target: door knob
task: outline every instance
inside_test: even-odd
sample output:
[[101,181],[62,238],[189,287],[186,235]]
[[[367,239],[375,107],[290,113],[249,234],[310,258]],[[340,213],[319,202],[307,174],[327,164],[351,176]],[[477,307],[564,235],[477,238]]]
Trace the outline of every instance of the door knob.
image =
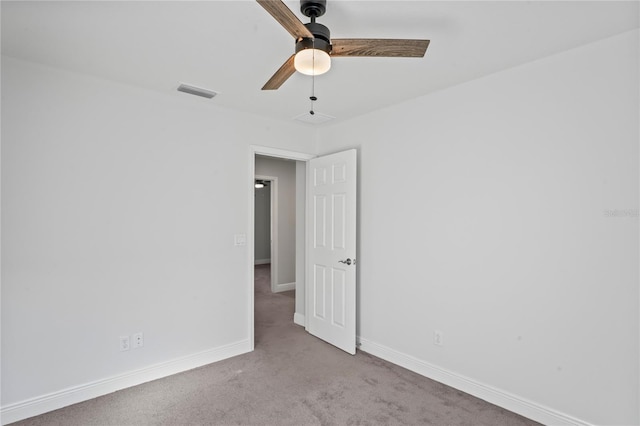
[[347,260],[340,260],[339,263],[344,263],[342,264],[350,265],[352,264],[352,260],[349,258],[345,259]]

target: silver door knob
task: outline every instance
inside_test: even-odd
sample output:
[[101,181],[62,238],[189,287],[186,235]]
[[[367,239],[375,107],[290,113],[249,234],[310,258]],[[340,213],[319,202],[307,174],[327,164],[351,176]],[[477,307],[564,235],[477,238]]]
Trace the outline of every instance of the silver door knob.
[[342,264],[350,265],[352,264],[352,260],[349,258],[345,259],[347,260],[340,260],[339,263],[344,263]]

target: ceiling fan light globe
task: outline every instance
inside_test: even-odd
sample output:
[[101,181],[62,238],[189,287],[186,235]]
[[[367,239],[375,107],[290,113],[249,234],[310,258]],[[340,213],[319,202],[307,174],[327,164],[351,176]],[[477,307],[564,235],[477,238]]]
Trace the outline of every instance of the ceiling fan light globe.
[[326,73],[331,67],[331,58],[329,54],[323,50],[315,49],[304,49],[297,53],[294,60],[294,67],[299,72],[306,75],[320,75]]

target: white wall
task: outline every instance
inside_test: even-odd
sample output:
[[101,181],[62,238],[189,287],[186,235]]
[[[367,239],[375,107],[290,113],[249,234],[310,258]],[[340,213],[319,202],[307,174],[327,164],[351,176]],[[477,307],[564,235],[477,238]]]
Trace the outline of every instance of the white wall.
[[276,285],[295,283],[296,237],[296,162],[270,157],[256,156],[255,165],[255,175],[273,176],[278,178],[277,200],[271,202],[277,202],[278,228],[277,235],[272,236],[277,239],[278,250],[277,259],[277,272]]
[[[597,424],[639,424],[639,412],[638,165],[638,74],[638,31],[630,32],[320,130],[319,149],[326,153],[357,146],[360,151],[359,333],[365,349],[447,377],[469,389],[515,397],[517,409],[532,401],[540,415],[548,406],[551,417],[580,420]],[[444,347],[433,345],[433,330],[444,332]]]
[[271,191],[272,185],[268,184],[264,188],[255,188],[254,197],[254,263],[259,264],[270,263],[271,257]]
[[[234,246],[234,234],[247,233],[250,182],[249,144],[258,144],[304,152],[297,141],[298,127],[217,108],[213,102],[183,94],[165,95],[2,57],[2,405],[4,422],[91,394],[132,383],[126,372],[156,371],[165,374],[250,350],[248,299],[249,256],[245,246]],[[145,348],[119,352],[118,336],[144,331]],[[54,392],[52,399],[40,398]],[[160,364],[165,370],[152,370]]]

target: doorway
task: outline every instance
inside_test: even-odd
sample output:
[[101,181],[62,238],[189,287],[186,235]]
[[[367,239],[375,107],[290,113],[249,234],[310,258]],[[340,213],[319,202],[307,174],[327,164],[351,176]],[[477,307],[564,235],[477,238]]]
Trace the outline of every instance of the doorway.
[[[273,293],[295,290],[296,276],[296,172],[297,166],[295,161],[258,155],[255,159],[255,178],[257,182],[264,184],[265,188],[254,188],[255,199],[254,212],[256,226],[260,224],[260,207],[264,207],[267,194],[269,194],[270,204],[270,228],[271,232],[270,253],[271,275],[271,289]],[[260,231],[266,230],[256,227],[254,233],[254,248],[256,255],[259,254],[260,244],[265,244],[260,239]]]
[[[270,276],[270,286],[273,293],[291,290],[295,290],[295,282],[281,283],[279,279],[280,275],[278,271],[280,260],[279,242],[282,237],[279,233],[280,212],[279,206],[281,201],[278,189],[278,176],[273,176],[261,174],[256,174],[254,188],[254,266],[269,264]],[[256,169],[269,169],[258,164]],[[291,194],[284,193],[283,197],[290,197]],[[286,251],[285,256],[291,255]],[[256,158],[256,164],[260,159]],[[291,262],[285,262],[286,266]]]
[[[305,271],[304,267],[305,259],[305,208],[306,176],[306,162],[316,156],[314,155],[266,147],[251,146],[249,151],[249,176],[251,187],[249,194],[249,222],[247,239],[250,270],[248,279],[249,319],[249,337],[252,349],[254,349],[254,316],[255,244],[255,207],[254,184],[256,179],[279,178],[274,180],[271,192],[272,214],[274,207],[274,198],[281,200],[285,182],[273,173],[268,173],[263,169],[256,169],[257,158],[286,161],[294,165],[295,172],[292,176],[295,196],[295,203],[287,207],[289,216],[286,221],[289,225],[294,222],[292,234],[293,241],[289,238],[288,247],[284,247],[275,236],[283,233],[283,221],[277,219],[273,230],[273,218],[272,225],[271,266],[277,265],[276,270],[271,272],[273,286],[282,291],[295,289],[295,310],[293,322],[301,326],[306,327],[304,312],[305,306]],[[282,212],[278,207],[278,214],[273,214],[275,220]]]
[[249,226],[248,251],[250,263],[249,284],[249,321],[248,325],[251,350],[255,349],[254,312],[254,223],[255,209],[253,192],[257,156],[272,157],[296,161],[296,194],[295,221],[302,226],[296,226],[294,252],[299,256],[295,268],[295,298],[294,323],[304,326],[307,332],[353,355],[356,351],[356,298],[357,276],[356,270],[357,188],[357,150],[352,149],[318,157],[313,155],[263,147],[250,146],[250,171]]

